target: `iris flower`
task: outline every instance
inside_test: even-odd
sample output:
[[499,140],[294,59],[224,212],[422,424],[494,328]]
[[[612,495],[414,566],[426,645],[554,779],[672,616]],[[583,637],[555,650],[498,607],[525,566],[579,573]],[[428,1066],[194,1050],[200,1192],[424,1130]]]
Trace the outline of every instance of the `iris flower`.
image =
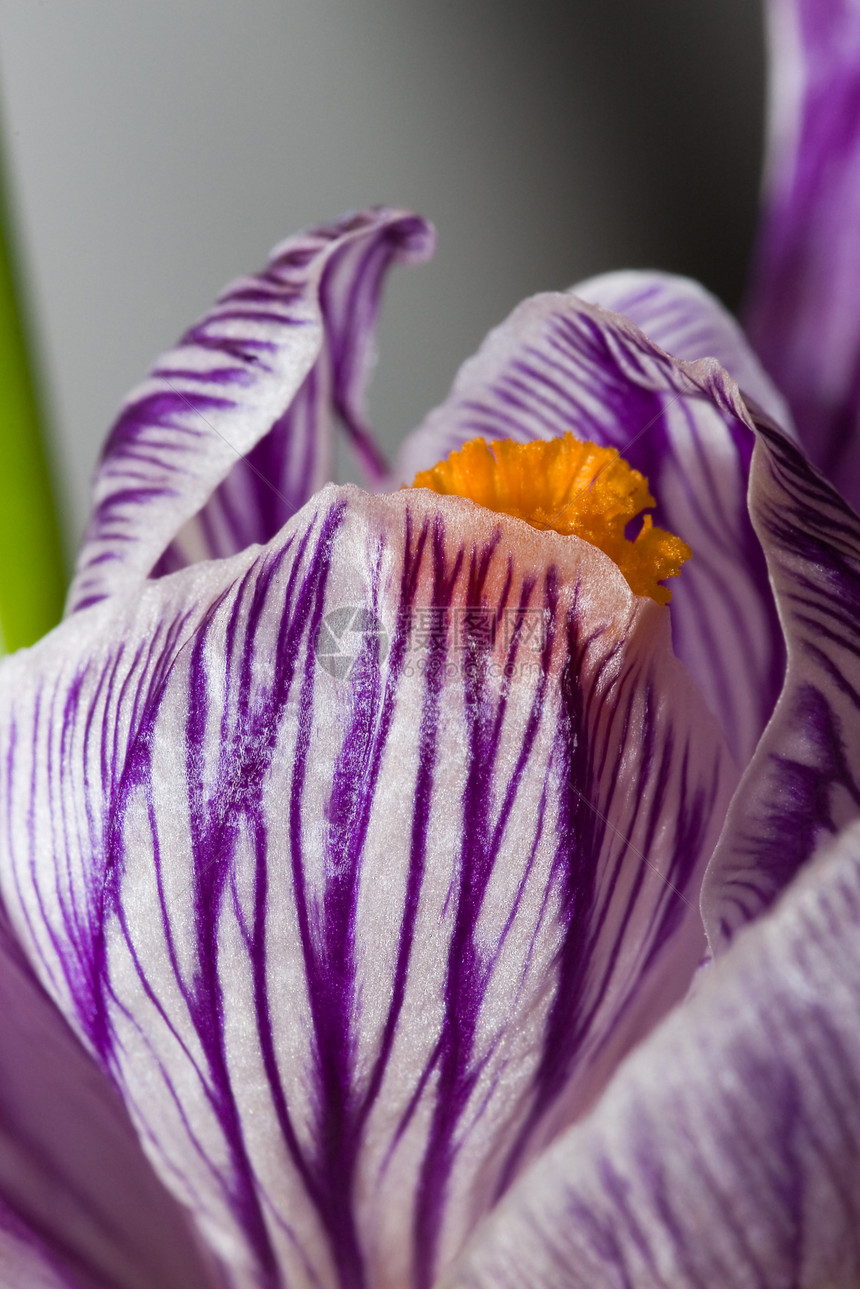
[[[655,273],[618,273],[523,303],[462,370],[446,403],[408,438],[393,472],[380,461],[362,411],[374,322],[386,268],[430,253],[430,228],[402,210],[367,211],[283,243],[262,273],[235,283],[126,401],[97,468],[92,515],[62,625],[0,666],[0,987],[4,1003],[0,1097],[0,1281],[8,1286],[333,1287],[342,1289],[853,1285],[860,1282],[860,731],[858,457],[856,220],[860,214],[860,8],[848,0],[774,0],[776,64],[771,169],[749,323],[767,374],[734,320],[695,283]],[[343,426],[368,474],[369,490],[326,485],[333,418]],[[667,603],[661,542],[692,551]]]

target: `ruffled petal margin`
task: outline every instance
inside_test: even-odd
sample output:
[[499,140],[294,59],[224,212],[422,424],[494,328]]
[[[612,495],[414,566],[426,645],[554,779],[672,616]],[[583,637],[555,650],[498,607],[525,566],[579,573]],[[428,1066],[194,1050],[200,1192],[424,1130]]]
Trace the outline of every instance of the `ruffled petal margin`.
[[[827,836],[835,835],[860,812],[860,520],[785,437],[757,413],[757,443],[750,469],[749,512],[765,556],[788,646],[789,661],[784,689],[772,720],[749,765],[706,884],[703,906],[713,948],[722,948],[737,928],[769,906]],[[679,358],[696,358],[706,350],[720,361],[759,408],[771,417],[780,413],[781,400],[759,368],[737,326],[697,284],[657,274],[618,273],[584,283],[576,290],[629,316],[652,339]]]
[[28,656],[15,656],[2,668],[2,891],[43,980],[122,1091],[160,1176],[191,1210],[236,1284],[428,1285],[526,1163],[595,1101],[620,1059],[684,993],[705,947],[696,894],[737,776],[695,686],[671,653],[667,612],[633,595],[611,561],[590,545],[420,491],[372,498],[354,489],[326,489],[266,548],[150,581],[140,596],[74,616]]
[[571,293],[603,308],[626,316],[651,340],[674,358],[690,361],[713,357],[732,376],[746,399],[751,400],[791,438],[795,433],[788,404],[764,370],[736,320],[712,294],[694,280],[672,274],[653,271],[627,270],[605,273],[573,286]]
[[[747,511],[747,488],[753,441],[745,405],[711,396],[707,382],[681,375],[679,365],[625,317],[589,304],[571,294],[549,294],[526,301],[485,342],[479,353],[462,367],[448,399],[407,440],[398,463],[398,477],[408,481],[472,437],[543,439],[570,432],[583,439],[614,447],[647,478],[658,504],[653,521],[684,539],[692,547],[693,557],[671,587],[674,649],[701,688],[739,764],[748,761],[771,714],[784,677],[784,646],[762,551]],[[704,292],[699,311],[711,334],[723,332],[722,353],[736,353],[740,342],[716,304],[708,316]],[[681,280],[679,292],[689,294],[688,284]]]
[[517,1184],[490,1217],[439,1289],[661,1289],[781,1289],[785,1286],[848,1286],[860,1282],[860,1032],[856,1017],[860,985],[860,830],[855,824],[799,879],[770,914],[744,932],[690,1000],[624,1064],[591,1117],[568,1132]]
[[855,508],[860,507],[860,338],[860,243],[856,234],[860,215],[860,6],[856,0],[768,0],[771,63],[770,122],[764,205],[745,316],[746,329],[766,368],[788,399],[806,452]]
[[211,311],[157,362],[148,380],[128,397],[111,432],[94,483],[94,507],[69,596],[67,612],[74,612],[117,594],[133,592],[152,571],[168,572],[205,558],[230,556],[253,543],[266,543],[329,477],[329,428],[332,412],[338,415],[371,482],[380,480],[385,471],[363,419],[364,384],[373,356],[373,336],[384,274],[392,262],[420,263],[433,253],[433,230],[417,216],[405,211],[380,209],[347,216],[334,225],[317,227],[276,247],[265,270],[228,287]]

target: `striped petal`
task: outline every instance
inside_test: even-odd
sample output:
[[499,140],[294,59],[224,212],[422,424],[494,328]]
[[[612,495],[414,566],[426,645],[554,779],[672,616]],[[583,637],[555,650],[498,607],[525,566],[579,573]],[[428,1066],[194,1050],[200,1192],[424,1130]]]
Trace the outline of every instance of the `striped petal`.
[[158,361],[148,380],[128,397],[113,428],[95,479],[94,508],[67,605],[70,613],[138,586],[154,569],[163,573],[207,557],[231,555],[253,542],[267,542],[329,477],[328,424],[332,410],[338,413],[371,480],[380,478],[384,470],[363,419],[363,387],[373,352],[373,332],[385,270],[393,261],[420,262],[432,252],[432,230],[416,216],[399,210],[376,210],[346,217],[335,225],[316,228],[276,247],[264,272],[229,286],[211,311]]
[[856,304],[860,280],[860,250],[856,232],[860,214],[860,4],[855,0],[769,0],[771,71],[769,152],[764,208],[746,315],[747,330],[765,366],[789,400],[806,451],[855,507],[860,506],[860,455],[857,450],[860,412],[860,316]]
[[712,944],[724,944],[742,924],[767,907],[807,861],[821,841],[860,817],[860,519],[792,444],[772,428],[761,423],[753,462],[750,498],[751,513],[767,557],[788,643],[787,682],[772,720],[744,776],[708,880],[705,906]]
[[138,596],[72,618],[28,656],[16,655],[0,671],[1,889],[41,976],[124,1094],[160,1175],[192,1210],[237,1286],[429,1286],[477,1221],[536,1153],[594,1102],[621,1057],[683,995],[704,945],[696,893],[735,781],[717,726],[669,645],[669,612],[632,594],[610,559],[578,539],[540,532],[462,500],[409,491],[375,498],[351,489],[326,489],[266,547],[149,582]]
[[[462,369],[448,398],[407,441],[399,463],[400,477],[411,478],[475,435],[530,440],[571,432],[584,439],[614,446],[647,477],[658,503],[654,521],[685,539],[694,554],[673,591],[672,614],[674,647],[702,690],[740,764],[747,762],[773,709],[784,675],[784,649],[761,547],[749,520],[746,497],[753,438],[732,400],[714,401],[708,390],[709,377],[695,380],[625,318],[584,303],[572,294],[538,296],[520,306]],[[725,335],[721,352],[737,346],[737,336]],[[716,313],[709,324],[714,332],[723,324]]]
[[78,1041],[34,977],[4,924],[0,924],[0,1013],[3,1019],[3,1040],[0,1049],[0,1283],[13,1289],[72,1286],[76,1289],[141,1289],[210,1289],[222,1283],[207,1266],[184,1216],[153,1174],[117,1093]]
[[752,400],[785,431],[795,437],[788,404],[763,369],[738,323],[719,301],[696,281],[668,273],[629,270],[606,273],[577,284],[571,291],[578,297],[629,318],[651,341],[676,358],[690,361],[708,357],[716,359],[730,374],[748,400]]
[[856,825],[789,892],[772,913],[744,933],[691,1000],[625,1063],[591,1118],[565,1135],[506,1197],[444,1285],[446,1289],[602,1289],[776,1289],[860,1284],[860,1027],[856,1018],[860,987],[860,831]]

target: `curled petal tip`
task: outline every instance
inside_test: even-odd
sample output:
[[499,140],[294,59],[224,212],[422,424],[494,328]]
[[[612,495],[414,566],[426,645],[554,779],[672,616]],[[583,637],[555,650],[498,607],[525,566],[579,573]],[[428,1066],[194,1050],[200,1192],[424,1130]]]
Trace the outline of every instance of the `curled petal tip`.
[[103,599],[138,591],[143,580],[202,558],[228,556],[253,543],[266,543],[329,477],[329,421],[337,412],[371,480],[380,478],[385,469],[362,411],[364,386],[373,354],[373,334],[385,271],[398,260],[416,264],[433,253],[433,232],[423,220],[408,212],[385,208],[351,215],[280,243],[262,273],[235,281],[174,349],[160,357],[147,382],[131,394],[115,423],[96,474],[93,510],[66,608],[71,614]]

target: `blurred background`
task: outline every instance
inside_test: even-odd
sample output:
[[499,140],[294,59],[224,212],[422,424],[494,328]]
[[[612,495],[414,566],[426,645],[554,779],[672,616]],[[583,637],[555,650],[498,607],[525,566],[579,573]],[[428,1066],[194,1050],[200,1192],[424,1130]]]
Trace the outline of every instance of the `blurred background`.
[[101,441],[122,397],[230,278],[261,265],[272,243],[305,225],[370,203],[412,206],[436,222],[440,246],[432,266],[398,272],[390,281],[370,408],[389,448],[445,394],[459,364],[522,297],[617,266],[660,267],[698,276],[733,308],[738,303],[753,232],[762,140],[763,49],[759,6],[746,0],[451,0],[205,0],[0,0],[0,85],[7,184],[49,432],[49,463],[61,498],[64,541],[71,552],[85,522],[88,482]]

